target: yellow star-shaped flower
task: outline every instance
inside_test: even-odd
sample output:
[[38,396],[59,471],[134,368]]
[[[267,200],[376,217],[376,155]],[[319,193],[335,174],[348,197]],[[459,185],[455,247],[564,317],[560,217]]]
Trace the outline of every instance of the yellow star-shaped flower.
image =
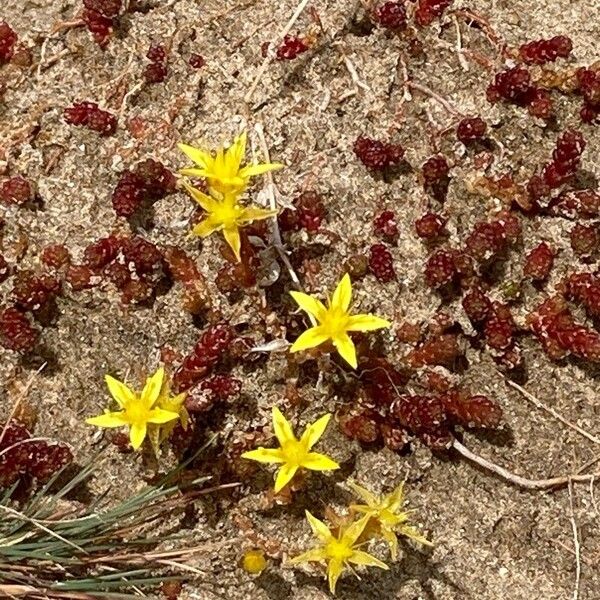
[[276,215],[277,211],[250,206],[246,206],[240,203],[239,196],[228,192],[220,199],[210,197],[187,183],[182,183],[191,196],[202,208],[206,213],[206,217],[191,230],[194,234],[204,238],[217,231],[223,231],[224,238],[234,253],[238,261],[240,260],[241,239],[239,230],[253,221],[265,219]]
[[344,360],[353,368],[357,368],[356,348],[348,333],[357,331],[364,332],[385,328],[391,325],[389,321],[371,314],[364,314],[352,315],[348,313],[352,297],[352,287],[350,277],[346,273],[335,290],[332,297],[327,306],[317,299],[304,293],[293,291],[289,292],[301,309],[308,313],[313,326],[299,336],[290,349],[291,352],[297,352],[318,346],[326,342],[330,341]]
[[397,533],[405,536],[425,545],[433,545],[414,527],[407,524],[410,511],[402,511],[404,502],[403,483],[389,494],[381,497],[376,496],[365,488],[353,482],[348,482],[349,487],[367,504],[350,505],[351,510],[365,514],[377,528],[390,547],[392,559],[396,561],[398,546]]
[[342,529],[335,537],[327,525],[312,515],[309,511],[305,511],[307,519],[314,534],[320,542],[318,546],[307,551],[291,560],[291,564],[298,564],[303,562],[314,561],[327,563],[327,574],[331,593],[335,594],[336,584],[345,567],[349,569],[349,563],[366,566],[375,566],[387,570],[388,566],[384,563],[363,550],[357,549],[360,545],[358,541],[364,530],[369,520],[368,515]]
[[273,427],[275,435],[280,444],[280,448],[274,449],[260,448],[243,453],[241,457],[263,463],[274,463],[282,465],[277,472],[274,489],[276,493],[282,490],[292,479],[299,468],[305,468],[310,470],[321,471],[338,469],[340,465],[325,455],[310,450],[322,436],[331,417],[330,413],[325,415],[312,424],[308,426],[299,440],[295,436],[291,426],[277,407],[273,407],[272,411]]
[[242,167],[241,164],[246,152],[247,135],[245,131],[233,141],[233,143],[228,149],[220,148],[214,156],[209,152],[184,144],[178,144],[179,149],[187,155],[198,166],[180,170],[181,175],[206,178],[211,193],[219,197],[230,194],[236,196],[242,194],[246,189],[251,177],[263,174],[269,171],[280,169],[284,165],[277,163],[252,164]]
[[184,404],[187,395],[186,392],[172,396],[169,381],[165,378],[161,392],[156,402],[155,406],[160,409],[178,414],[178,420],[173,420],[161,425],[151,424],[148,427],[148,438],[149,438],[155,453],[158,457],[160,447],[168,438],[179,422],[186,431],[189,424],[189,414]]
[[136,450],[140,448],[146,437],[149,424],[161,425],[180,418],[178,413],[155,406],[163,387],[164,375],[164,370],[161,366],[155,374],[148,378],[142,391],[139,395],[123,383],[108,375],[104,377],[110,393],[121,409],[114,412],[105,411],[102,415],[86,419],[87,424],[108,428],[128,426],[131,445]]

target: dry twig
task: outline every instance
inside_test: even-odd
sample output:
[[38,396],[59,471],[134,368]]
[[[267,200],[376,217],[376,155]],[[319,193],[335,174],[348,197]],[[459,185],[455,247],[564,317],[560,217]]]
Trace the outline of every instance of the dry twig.
[[512,484],[525,489],[534,490],[542,490],[563,487],[571,482],[574,483],[583,483],[594,481],[600,474],[600,473],[585,475],[571,475],[559,476],[547,479],[535,480],[520,476],[474,453],[455,439],[452,446],[459,454],[488,471],[494,473],[504,480]]
[[[276,216],[271,220],[271,230],[272,242],[287,270],[294,284],[298,289],[302,289],[300,281],[288,257],[283,245]],[[266,163],[270,163],[270,155],[264,134],[264,125],[258,122],[255,126],[255,130],[259,139],[259,144]],[[273,176],[271,172],[267,172],[265,175],[267,179],[267,191],[270,207],[273,211],[277,209],[277,202],[275,197]]]
[[[273,44],[270,50],[260,66],[258,71],[248,91],[244,97],[244,101],[249,104],[257,87],[273,59],[275,52],[274,48],[275,44]],[[310,1],[311,0],[301,0],[289,21],[287,23],[276,38],[276,42],[280,42],[287,35]]]
[[581,575],[581,556],[578,529],[575,517],[572,482],[569,480],[568,485],[570,513],[570,520],[573,532],[576,567],[575,586],[573,594],[573,600],[578,600],[579,596]]

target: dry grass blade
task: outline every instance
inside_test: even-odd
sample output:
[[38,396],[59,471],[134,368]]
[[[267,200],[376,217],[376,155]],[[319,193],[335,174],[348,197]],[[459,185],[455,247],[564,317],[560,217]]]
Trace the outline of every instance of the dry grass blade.
[[[166,580],[182,578],[173,574],[177,571],[196,574],[196,570],[187,563],[192,557],[215,548],[214,543],[188,547],[174,536],[161,533],[161,524],[199,496],[235,488],[238,483],[201,487],[210,477],[199,478],[182,487],[173,483],[187,462],[171,471],[158,483],[115,505],[102,508],[92,505],[83,512],[75,507],[69,512],[58,508],[57,501],[67,502],[65,497],[92,474],[99,461],[94,460],[72,478],[55,494],[50,493],[52,481],[18,509],[11,506],[10,493],[0,499],[0,509],[6,516],[0,520],[0,597],[55,598],[128,597],[137,589],[156,585]],[[170,543],[168,548],[157,549],[166,542]],[[224,545],[237,542],[229,539]]]

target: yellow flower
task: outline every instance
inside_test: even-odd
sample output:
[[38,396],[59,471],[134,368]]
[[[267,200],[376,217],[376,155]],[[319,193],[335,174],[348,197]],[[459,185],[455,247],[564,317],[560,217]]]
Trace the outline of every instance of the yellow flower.
[[308,313],[313,326],[299,336],[290,349],[291,352],[297,352],[318,346],[330,340],[344,360],[353,368],[357,367],[356,347],[347,332],[359,331],[364,332],[391,326],[389,321],[371,314],[350,315],[348,311],[352,296],[352,289],[350,277],[347,273],[337,286],[327,307],[319,300],[301,292],[291,291],[290,293],[301,309]]
[[189,414],[184,404],[187,395],[185,392],[174,396],[171,395],[171,391],[168,379],[165,378],[160,394],[155,404],[156,408],[162,409],[169,412],[178,414],[178,420],[173,420],[161,425],[151,424],[148,427],[148,436],[156,455],[158,455],[159,449],[162,444],[170,435],[177,425],[178,421],[186,431],[189,423]]
[[184,182],[184,187],[192,197],[202,208],[206,213],[206,217],[192,230],[194,234],[204,238],[217,231],[223,231],[224,238],[233,251],[238,261],[240,260],[240,252],[241,242],[239,229],[254,221],[268,218],[276,215],[277,211],[242,205],[238,196],[232,193],[225,194],[222,199],[216,199],[204,194],[199,190]]
[[250,574],[260,574],[267,566],[267,562],[263,550],[249,550],[243,555],[242,566],[245,571]]
[[361,545],[357,543],[369,520],[368,516],[364,517],[345,528],[342,528],[337,537],[333,535],[328,526],[313,516],[309,511],[305,511],[307,519],[315,536],[319,539],[320,544],[316,547],[309,550],[291,560],[292,565],[310,561],[327,562],[327,573],[330,590],[334,594],[337,581],[344,569],[349,567],[349,563],[366,566],[375,566],[387,570],[389,566],[366,552],[357,548]]
[[364,514],[375,522],[382,536],[390,546],[391,554],[393,560],[397,558],[398,543],[396,533],[403,535],[425,545],[433,545],[412,526],[407,524],[410,511],[403,511],[402,507],[404,503],[403,483],[389,494],[381,497],[376,496],[365,488],[353,482],[348,482],[349,487],[367,504],[351,505],[350,509]]
[[242,167],[241,163],[244,158],[246,149],[247,133],[243,132],[227,150],[220,148],[214,156],[209,152],[184,144],[178,144],[179,149],[187,155],[199,167],[187,168],[180,170],[181,175],[205,178],[212,193],[219,196],[228,195],[239,195],[245,191],[251,177],[263,174],[269,171],[280,169],[284,165],[277,163],[253,164]]
[[139,395],[123,383],[108,375],[104,377],[110,393],[121,409],[115,412],[106,411],[102,415],[86,419],[86,424],[109,428],[128,426],[131,444],[134,449],[139,449],[146,437],[149,424],[162,425],[180,417],[178,413],[155,407],[163,386],[164,370],[161,366],[155,374],[148,378],[142,391]]
[[305,468],[310,470],[321,471],[338,469],[340,465],[325,455],[310,451],[323,434],[331,417],[330,413],[325,415],[312,424],[308,426],[299,440],[295,437],[291,426],[277,407],[273,407],[272,414],[274,432],[280,444],[280,448],[274,449],[268,449],[261,447],[257,449],[243,453],[241,457],[263,463],[276,463],[281,465],[276,477],[274,489],[277,494],[290,482],[299,468]]

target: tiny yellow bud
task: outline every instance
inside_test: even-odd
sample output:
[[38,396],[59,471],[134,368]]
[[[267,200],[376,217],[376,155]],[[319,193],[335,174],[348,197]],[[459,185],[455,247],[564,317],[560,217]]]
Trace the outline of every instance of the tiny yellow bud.
[[259,574],[265,569],[267,565],[267,561],[262,550],[249,550],[244,554],[242,562],[243,569],[248,573],[253,574]]

